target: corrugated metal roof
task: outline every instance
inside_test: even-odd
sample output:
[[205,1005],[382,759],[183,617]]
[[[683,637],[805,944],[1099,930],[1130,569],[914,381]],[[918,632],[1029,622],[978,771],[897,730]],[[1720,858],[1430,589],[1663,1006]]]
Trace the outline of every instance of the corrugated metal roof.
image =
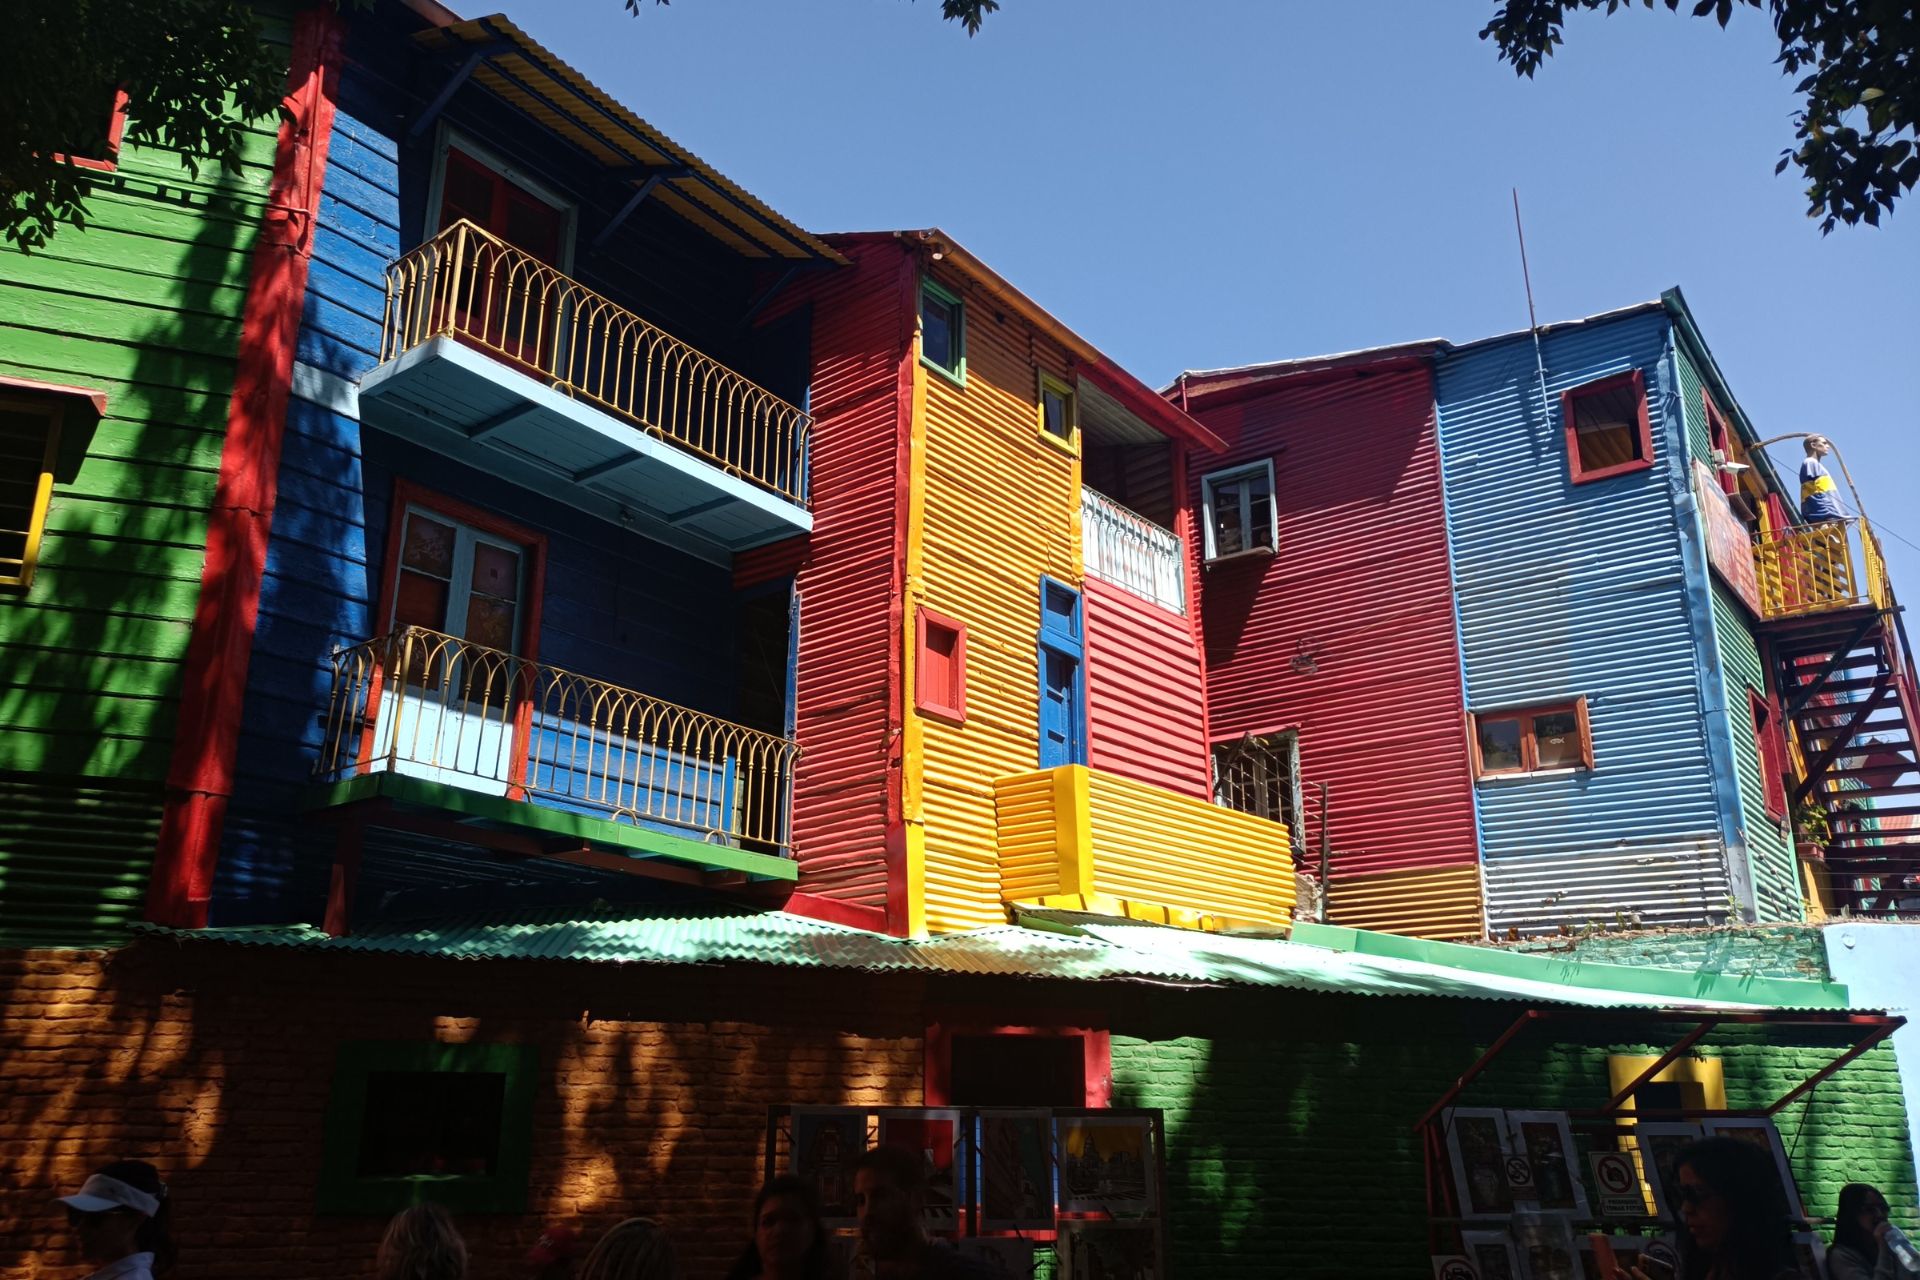
[[835,250],[770,208],[586,79],[577,70],[530,38],[505,16],[497,14],[428,29],[414,37],[415,44],[430,52],[466,53],[480,59],[472,71],[473,80],[609,168],[638,167],[631,180],[643,183],[649,170],[668,171],[678,166],[683,172],[662,182],[654,197],[697,226],[747,256],[797,261],[812,259],[844,264],[845,259]]
[[924,939],[901,939],[781,912],[690,912],[641,914],[630,908],[571,909],[479,914],[410,925],[389,925],[340,939],[305,925],[188,931],[136,925],[137,932],[191,943],[294,948],[317,951],[474,959],[541,959],[664,964],[750,963],[874,972],[985,975],[1076,980],[1136,980],[1207,986],[1279,988],[1335,995],[1450,997],[1622,1008],[1844,1008],[1847,990],[1838,984],[1623,967],[1308,925],[1295,926],[1303,941],[1228,936],[1149,926],[1092,923],[1043,929],[1004,925]]

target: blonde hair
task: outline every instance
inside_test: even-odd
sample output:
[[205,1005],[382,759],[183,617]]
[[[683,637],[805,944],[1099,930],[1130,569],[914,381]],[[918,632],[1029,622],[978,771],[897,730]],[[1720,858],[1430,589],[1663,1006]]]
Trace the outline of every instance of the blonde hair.
[[466,1280],[468,1251],[447,1210],[436,1204],[425,1204],[403,1210],[392,1219],[378,1250],[376,1267],[379,1280]]
[[599,1240],[585,1261],[575,1280],[677,1280],[679,1273],[671,1243],[664,1230],[656,1221],[646,1218],[632,1218],[615,1225]]

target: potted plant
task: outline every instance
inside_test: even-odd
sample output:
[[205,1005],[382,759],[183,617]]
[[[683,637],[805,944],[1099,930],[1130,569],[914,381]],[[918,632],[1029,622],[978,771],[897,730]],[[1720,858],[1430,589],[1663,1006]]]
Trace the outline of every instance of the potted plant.
[[1814,862],[1824,861],[1826,846],[1830,838],[1829,816],[1824,806],[1809,799],[1795,810],[1793,817],[1796,849],[1801,859]]

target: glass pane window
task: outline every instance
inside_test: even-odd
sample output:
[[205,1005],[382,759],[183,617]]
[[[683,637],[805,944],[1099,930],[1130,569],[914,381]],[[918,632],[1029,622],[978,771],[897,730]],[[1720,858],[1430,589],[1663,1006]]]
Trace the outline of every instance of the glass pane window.
[[1572,480],[1600,477],[1650,464],[1650,434],[1645,416],[1643,384],[1638,373],[1615,376],[1566,392],[1564,398]]
[[1519,719],[1483,719],[1478,723],[1478,738],[1482,773],[1515,772],[1525,768],[1522,748],[1522,728]]
[[1072,391],[1050,379],[1042,382],[1041,398],[1042,422],[1043,430],[1049,435],[1062,441],[1071,440],[1075,428],[1074,411],[1074,396]]
[[447,633],[488,647],[514,653],[519,647],[520,598],[524,589],[526,550],[437,514],[410,507],[406,514],[392,620],[396,626],[417,626]]
[[1544,769],[1576,766],[1582,759],[1577,716],[1572,710],[1536,715],[1533,719],[1533,733],[1536,750],[1536,767]]
[[964,377],[964,316],[961,300],[929,280],[922,284],[920,299],[921,323],[921,354],[923,360],[956,378]]
[[1277,549],[1277,539],[1273,473],[1270,462],[1209,476],[1204,480],[1209,559],[1216,559],[1247,551]]

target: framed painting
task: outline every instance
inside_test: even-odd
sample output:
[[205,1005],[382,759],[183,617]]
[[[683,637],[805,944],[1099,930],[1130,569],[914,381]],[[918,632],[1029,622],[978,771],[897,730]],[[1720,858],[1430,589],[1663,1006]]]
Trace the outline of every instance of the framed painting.
[[854,1166],[867,1148],[867,1114],[863,1109],[831,1107],[793,1107],[790,1117],[789,1171],[814,1186],[824,1223],[829,1227],[858,1225],[852,1191]]
[[1772,1119],[1767,1117],[1721,1117],[1706,1120],[1703,1125],[1705,1136],[1728,1137],[1751,1144],[1767,1152],[1771,1157],[1790,1213],[1793,1217],[1804,1221],[1806,1214],[1783,1142]]
[[1498,1109],[1457,1107],[1448,1109],[1442,1115],[1448,1156],[1457,1193],[1460,1215],[1464,1219],[1506,1218],[1513,1210],[1513,1200],[1506,1165],[1511,1152],[1504,1111]]
[[1567,1113],[1555,1111],[1509,1111],[1508,1120],[1513,1154],[1526,1157],[1532,1170],[1532,1194],[1525,1198],[1516,1197],[1517,1206],[1567,1213],[1583,1219],[1590,1216],[1587,1197],[1579,1171],[1575,1145]]
[[912,1110],[880,1112],[878,1145],[897,1146],[922,1154],[926,1179],[924,1221],[929,1231],[947,1233],[959,1230],[961,1148],[960,1113],[956,1110]]
[[1641,1173],[1651,1192],[1656,1216],[1670,1220],[1676,1216],[1672,1199],[1675,1192],[1674,1160],[1680,1151],[1703,1136],[1703,1129],[1699,1124],[1680,1122],[1643,1121],[1633,1125],[1634,1138],[1641,1157]]

